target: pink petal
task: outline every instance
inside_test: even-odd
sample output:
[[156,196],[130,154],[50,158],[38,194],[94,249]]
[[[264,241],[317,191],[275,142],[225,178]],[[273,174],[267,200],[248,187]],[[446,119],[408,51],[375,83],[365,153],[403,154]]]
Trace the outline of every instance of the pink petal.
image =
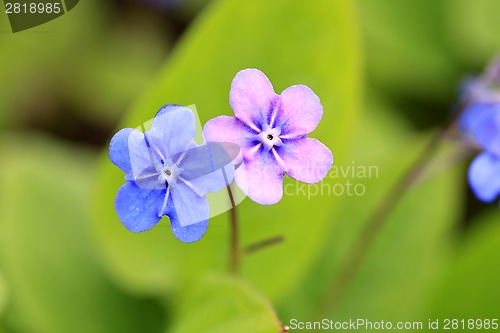
[[258,130],[262,128],[262,124],[266,122],[271,113],[277,99],[277,96],[271,83],[264,73],[256,69],[246,69],[237,73],[232,82],[230,93],[230,98],[229,102],[237,118],[253,129]]
[[333,157],[331,152],[326,146],[316,139],[308,138],[304,138],[299,140],[292,140],[288,141],[282,146],[277,148],[276,150],[278,154],[283,160],[286,172],[290,177],[303,182],[310,183],[316,183],[320,181],[325,177],[332,166],[333,162]]
[[220,116],[210,120],[205,124],[203,132],[206,142],[228,142],[236,144],[240,147],[249,147],[255,139],[257,133],[235,117],[225,116]]
[[323,108],[317,95],[308,87],[304,85],[294,85],[284,90],[281,94],[281,111],[276,124],[281,127],[282,135],[291,138],[307,134],[313,131],[317,126],[323,115]]
[[284,170],[271,154],[267,152],[256,153],[252,159],[245,160],[245,163],[240,166],[236,172],[236,181],[238,185],[249,198],[255,202],[264,205],[269,205],[274,204],[280,201],[283,195],[283,180]]

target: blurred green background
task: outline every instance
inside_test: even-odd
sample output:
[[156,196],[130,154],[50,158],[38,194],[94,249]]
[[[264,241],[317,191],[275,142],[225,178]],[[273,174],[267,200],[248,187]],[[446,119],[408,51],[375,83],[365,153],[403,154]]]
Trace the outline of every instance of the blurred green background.
[[[292,319],[308,321],[326,318],[338,321],[361,318],[376,321],[423,321],[430,319],[500,318],[500,228],[498,206],[479,203],[471,194],[466,181],[467,160],[428,178],[413,187],[391,213],[341,300],[336,302],[326,296],[353,240],[390,187],[406,170],[432,135],[449,116],[464,75],[478,73],[500,49],[500,2],[495,0],[315,0],[311,1],[269,0],[242,1],[230,0],[86,0],[62,17],[38,27],[13,35],[3,10],[0,14],[0,333],[135,332],[253,332],[277,332]],[[182,244],[171,234],[167,218],[149,232],[132,235],[119,222],[113,208],[114,197],[124,175],[106,158],[109,139],[120,127],[134,127],[151,118],[163,103],[196,104],[202,123],[220,114],[232,115],[228,102],[230,83],[238,69],[257,67],[266,73],[278,92],[297,82],[310,86],[321,98],[326,114],[313,135],[332,149],[337,167],[377,166],[379,177],[359,178],[348,175],[324,180],[329,187],[350,182],[364,186],[364,196],[290,194],[275,206],[260,206],[246,199],[239,207],[243,245],[281,234],[285,241],[244,258],[239,276],[228,275],[228,213],[211,219],[207,234],[196,244]]]

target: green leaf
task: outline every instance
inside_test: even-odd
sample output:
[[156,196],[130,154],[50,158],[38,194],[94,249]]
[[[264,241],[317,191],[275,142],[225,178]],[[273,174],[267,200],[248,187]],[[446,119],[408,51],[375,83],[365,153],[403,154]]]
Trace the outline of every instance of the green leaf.
[[43,333],[92,332],[154,332],[161,329],[163,310],[154,302],[132,298],[123,294],[105,278],[90,239],[88,210],[89,190],[96,158],[88,152],[74,147],[64,147],[42,137],[4,136],[0,140],[0,181],[2,188],[0,195],[0,263],[9,287],[10,298],[5,320],[14,331]]
[[[360,57],[354,10],[351,2],[326,0],[311,2],[285,0],[273,1],[262,0],[238,2],[226,0],[216,2],[207,8],[174,52],[168,64],[150,88],[131,110],[123,126],[135,127],[153,117],[157,109],[165,103],[196,104],[202,122],[222,114],[232,115],[228,102],[230,83],[237,71],[249,67],[259,68],[267,74],[278,93],[292,84],[302,83],[311,87],[321,98],[325,111],[323,119],[318,128],[311,136],[319,139],[332,149],[335,156],[345,156],[352,126],[356,123],[359,98]],[[179,283],[185,283],[205,269],[226,269],[228,258],[228,214],[211,219],[207,234],[196,244],[182,244],[171,235],[167,218],[150,231],[140,234],[129,233],[121,224],[114,213],[113,202],[118,188],[123,182],[123,173],[104,157],[101,162],[98,183],[95,190],[95,229],[111,274],[124,285],[134,290],[153,293],[179,288]],[[241,223],[241,236],[244,246],[279,234],[285,237],[284,243],[245,258],[242,270],[244,276],[275,300],[294,289],[327,239],[324,232],[332,222],[328,217],[336,202],[329,197],[317,197],[309,201],[306,195],[294,192],[275,206],[261,206],[247,200],[237,208]],[[296,184],[288,179],[285,184]]]
[[[304,320],[335,316],[336,321],[352,318],[363,318],[392,321],[420,319],[436,282],[442,275],[449,257],[450,241],[448,234],[460,213],[462,188],[464,174],[461,169],[446,170],[442,174],[428,178],[410,188],[389,216],[377,234],[362,263],[350,284],[342,286],[343,295],[334,308],[331,287],[354,241],[388,191],[410,166],[429,139],[429,135],[415,135],[386,103],[371,96],[367,101],[367,111],[356,133],[356,141],[350,153],[337,167],[349,170],[347,177],[340,175],[336,181],[345,188],[348,181],[354,186],[361,186],[366,190],[363,195],[344,195],[333,198],[339,202],[339,208],[332,216],[332,221],[338,221],[329,235],[330,243],[298,291],[278,308],[284,323],[300,314],[305,316]],[[367,172],[365,178],[359,170],[368,169],[373,166],[379,171]]]
[[8,297],[8,293],[6,284],[5,279],[2,272],[1,274],[0,272],[0,319],[2,318],[5,307],[7,303]]
[[[82,39],[90,35],[96,35],[96,24],[89,24],[90,21],[101,19],[102,13],[86,1],[80,3],[78,7],[59,18],[45,24],[23,32],[12,33],[3,4],[0,13],[0,43],[2,47],[2,52],[0,58],[0,71],[2,75],[0,79],[0,88],[2,95],[0,106],[4,112],[0,113],[0,125],[5,126],[4,122],[9,125],[23,119],[25,115],[22,111],[29,107],[33,107],[33,100],[37,101],[36,110],[45,108],[45,103],[52,103],[48,90],[55,87],[55,77],[62,73],[66,75],[68,71],[61,69],[62,64],[67,63],[74,46],[82,44]],[[76,68],[70,68],[69,72],[74,72]]]
[[172,333],[190,333],[194,332],[215,333],[228,333],[232,332],[245,333],[277,333],[281,331],[280,325],[270,304],[254,289],[242,281],[232,277],[208,274],[202,278],[188,294],[180,308],[180,314],[173,328]]
[[473,229],[468,233],[467,238],[461,241],[460,250],[445,278],[439,288],[429,313],[429,318],[438,318],[442,320],[446,318],[451,319],[495,319],[500,320],[500,310],[499,306],[500,294],[500,267],[497,256],[500,252],[500,234],[499,213],[497,209],[473,221]]
[[500,24],[497,14],[500,10],[500,3],[495,0],[480,0],[472,2],[465,0],[448,0],[447,3],[448,12],[446,23],[448,42],[458,54],[473,64],[479,69],[483,67],[487,62],[499,52],[500,48],[500,43],[497,32],[500,30]]
[[[384,89],[387,94],[423,98],[428,102],[434,100],[442,100],[444,96],[450,96],[455,93],[454,82],[459,74],[459,68],[453,54],[448,47],[448,33],[445,23],[449,7],[446,1],[422,0],[409,0],[404,2],[396,0],[358,0],[366,44],[367,58],[367,71],[369,79],[376,85]],[[467,24],[461,23],[463,29],[467,29]]]
[[[80,113],[79,117],[95,123],[114,124],[123,113],[124,109],[143,88],[152,73],[156,70],[166,54],[168,42],[156,22],[140,15],[132,15],[121,23],[115,22],[113,8],[104,2],[97,0],[81,1],[73,10],[53,21],[23,32],[15,33],[10,32],[9,22],[3,6],[0,12],[0,43],[2,47],[0,58],[0,90],[2,94],[0,101],[0,127],[5,127],[17,122],[49,119],[56,118],[57,103],[63,103],[67,110],[73,113]],[[28,111],[36,110],[36,115],[27,114]],[[109,20],[114,22],[110,28]]]

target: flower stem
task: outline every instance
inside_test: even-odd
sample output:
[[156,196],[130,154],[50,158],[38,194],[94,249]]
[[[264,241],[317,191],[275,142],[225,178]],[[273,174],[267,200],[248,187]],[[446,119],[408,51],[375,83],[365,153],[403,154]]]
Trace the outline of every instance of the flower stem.
[[260,250],[269,246],[271,246],[280,243],[284,241],[284,237],[282,236],[277,236],[258,242],[246,247],[243,251],[243,255],[251,254],[252,253]]
[[[229,268],[231,273],[236,274],[238,271],[240,258],[239,233],[239,226],[237,210],[233,194],[230,183],[227,188],[231,206],[230,213],[230,247],[229,251],[230,253],[230,257]],[[227,185],[227,177],[224,170],[223,168],[223,174]]]
[[344,261],[341,265],[336,276],[324,295],[319,305],[319,311],[331,311],[335,312],[358,270],[363,262],[366,255],[375,240],[378,233],[382,228],[387,218],[403,197],[407,190],[413,186],[420,178],[431,162],[440,144],[453,124],[460,111],[455,116],[440,129],[431,139],[415,161],[392,188],[376,208],[373,214],[361,231],[349,250]]
[[240,249],[239,240],[239,223],[237,211],[233,193],[230,184],[227,189],[230,201],[232,207],[230,211],[230,261],[229,265],[231,273],[236,274],[239,268],[241,258],[246,255],[253,253],[267,247],[280,243],[284,240],[284,236],[276,236],[253,244],[243,249]]
[[[246,255],[253,253],[270,246],[283,242],[284,238],[283,236],[277,236],[257,242],[242,249],[240,248],[239,235],[239,221],[235,202],[233,192],[229,184],[227,188],[231,206],[230,215],[230,259],[229,266],[230,272],[234,274],[238,273],[241,258]],[[226,177],[225,172],[223,177]]]

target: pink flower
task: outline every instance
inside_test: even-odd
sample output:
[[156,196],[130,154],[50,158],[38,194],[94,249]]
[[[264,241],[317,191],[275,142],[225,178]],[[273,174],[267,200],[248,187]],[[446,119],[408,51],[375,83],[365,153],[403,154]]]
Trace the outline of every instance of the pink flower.
[[307,137],[317,126],[322,117],[323,108],[317,95],[306,85],[295,85],[286,89],[279,95],[275,93],[271,83],[264,73],[256,69],[246,69],[238,72],[232,82],[229,101],[235,116],[220,116],[210,120],[204,127],[204,134],[207,141],[228,142],[240,145],[243,163],[236,172],[236,182],[252,200],[260,204],[268,205],[278,203],[283,195],[283,178],[285,173],[292,178],[307,183],[317,183],[325,177],[334,162],[331,151],[318,140]]

